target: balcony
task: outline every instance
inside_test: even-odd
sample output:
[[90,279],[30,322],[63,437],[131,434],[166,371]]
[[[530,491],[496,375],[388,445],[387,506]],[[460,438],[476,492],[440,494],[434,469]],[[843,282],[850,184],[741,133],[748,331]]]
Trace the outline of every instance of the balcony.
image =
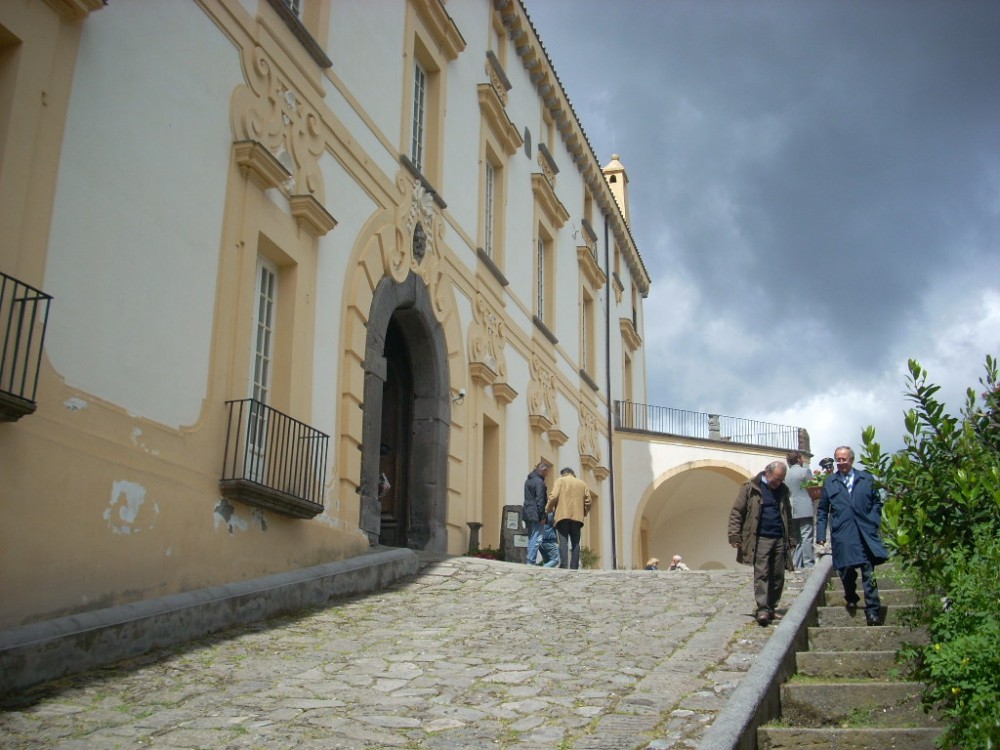
[[220,487],[225,498],[297,518],[311,518],[322,512],[329,436],[254,399],[227,401],[228,419],[224,464]]
[[809,453],[808,433],[802,428],[768,423],[760,421],[622,401],[616,401],[616,429],[699,439],[786,450],[802,450]]
[[36,410],[36,395],[50,302],[53,297],[0,272],[0,328],[2,335],[0,346],[0,421],[14,422]]

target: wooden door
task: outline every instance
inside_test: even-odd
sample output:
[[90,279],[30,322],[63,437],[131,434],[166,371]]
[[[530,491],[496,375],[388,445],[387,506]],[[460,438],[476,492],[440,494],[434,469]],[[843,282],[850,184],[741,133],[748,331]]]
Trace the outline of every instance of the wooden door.
[[387,377],[383,390],[382,416],[379,470],[388,480],[389,488],[382,491],[380,545],[408,547],[409,514],[408,491],[410,440],[412,432],[412,414],[413,390],[409,351],[402,333],[396,321],[392,320],[386,334],[385,354],[387,365]]

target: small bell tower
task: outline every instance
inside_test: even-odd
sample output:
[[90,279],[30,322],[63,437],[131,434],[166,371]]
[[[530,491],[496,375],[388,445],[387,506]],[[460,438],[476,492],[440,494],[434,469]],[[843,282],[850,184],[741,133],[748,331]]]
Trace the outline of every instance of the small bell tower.
[[625,221],[630,225],[628,193],[628,177],[618,154],[613,154],[609,163],[603,167],[602,171],[620,208]]

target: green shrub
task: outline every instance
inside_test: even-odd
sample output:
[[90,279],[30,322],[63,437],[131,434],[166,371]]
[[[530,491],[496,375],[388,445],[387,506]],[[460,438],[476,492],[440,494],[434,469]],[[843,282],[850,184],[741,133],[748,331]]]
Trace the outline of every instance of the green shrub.
[[581,546],[580,551],[580,563],[582,568],[589,569],[594,569],[598,567],[600,559],[600,555],[590,548],[586,546]]
[[919,622],[928,628],[932,643],[927,647],[909,646],[901,651],[917,678],[925,683],[924,707],[941,711],[949,725],[939,745],[984,748],[1000,747],[1000,594],[1000,401],[997,360],[988,355],[981,398],[970,388],[959,419],[948,414],[936,397],[939,387],[927,382],[927,372],[915,361],[910,359],[907,396],[914,406],[905,414],[904,448],[891,455],[883,453],[871,427],[864,429],[862,462],[875,476],[886,496],[883,511],[883,537],[904,577],[919,592]]

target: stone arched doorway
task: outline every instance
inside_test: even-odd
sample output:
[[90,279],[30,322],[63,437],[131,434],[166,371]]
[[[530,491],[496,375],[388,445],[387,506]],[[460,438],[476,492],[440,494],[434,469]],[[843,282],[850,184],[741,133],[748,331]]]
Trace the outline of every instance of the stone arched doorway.
[[634,535],[635,551],[633,564],[639,568],[648,557],[658,557],[663,564],[678,553],[692,569],[736,568],[735,554],[729,546],[726,532],[729,511],[740,486],[747,478],[744,470],[732,464],[705,460],[681,464],[657,478],[638,509]]
[[[367,326],[364,367],[360,525],[372,542],[439,552],[447,551],[446,516],[447,469],[451,406],[445,335],[434,314],[428,290],[422,278],[411,272],[401,284],[384,276],[374,290]],[[379,497],[378,478],[384,471],[392,488]]]

